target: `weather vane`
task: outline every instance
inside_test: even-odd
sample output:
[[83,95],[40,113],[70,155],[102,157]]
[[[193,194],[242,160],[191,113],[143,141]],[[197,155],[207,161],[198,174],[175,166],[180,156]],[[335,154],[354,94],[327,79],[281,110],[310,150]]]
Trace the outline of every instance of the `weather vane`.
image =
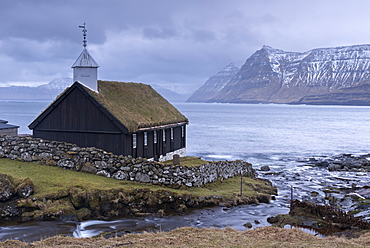
[[85,49],[87,45],[87,40],[86,38],[87,34],[86,34],[87,32],[86,27],[86,23],[83,23],[83,25],[80,25],[79,28],[83,28],[82,33],[83,31],[83,39],[84,37],[83,41],[83,45]]

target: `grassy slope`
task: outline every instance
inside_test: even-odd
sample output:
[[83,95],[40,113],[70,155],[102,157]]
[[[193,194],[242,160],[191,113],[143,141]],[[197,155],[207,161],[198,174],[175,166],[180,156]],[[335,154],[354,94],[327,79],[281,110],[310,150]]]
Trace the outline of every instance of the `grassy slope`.
[[[182,157],[180,158],[180,162],[181,166],[193,167],[198,166],[204,164],[211,163],[208,161],[203,160],[199,157],[196,157],[188,156],[186,157]],[[161,164],[173,164],[173,160],[167,160],[169,161],[165,161]]]
[[[216,195],[221,196],[230,196],[239,193],[239,186],[240,178],[234,178],[210,184],[205,187],[186,188],[182,190],[148,184],[141,184],[136,182],[126,181],[121,181],[110,178],[69,170],[39,164],[16,161],[8,159],[0,159],[0,173],[10,174],[14,179],[30,178],[33,182],[35,186],[35,192],[33,197],[41,199],[45,197],[48,198],[54,195],[58,195],[68,191],[71,188],[79,188],[89,190],[129,189],[142,188],[149,188],[153,191],[163,189],[172,191],[179,194],[188,193],[200,196]],[[265,182],[249,178],[243,177],[243,195],[248,196],[256,196],[259,189],[266,188]]]

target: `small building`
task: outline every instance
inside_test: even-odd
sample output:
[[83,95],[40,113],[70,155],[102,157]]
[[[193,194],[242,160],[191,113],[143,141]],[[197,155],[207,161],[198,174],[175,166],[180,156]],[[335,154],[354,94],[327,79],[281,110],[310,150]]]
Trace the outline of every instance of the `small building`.
[[3,135],[17,136],[18,134],[18,130],[19,126],[8,124],[8,121],[0,119],[0,134]]
[[97,81],[97,73],[98,65],[86,48],[86,32],[85,23],[82,27],[84,39],[83,43],[84,49],[72,67],[73,71],[74,84],[57,97],[28,127],[33,130],[33,137],[49,140],[60,141],[76,144],[81,147],[95,147],[119,155],[130,155],[134,157],[152,158],[156,160],[169,160],[176,154],[186,157],[186,126],[189,120],[183,115],[171,104],[154,90],[151,86],[139,83],[129,83],[105,81]]
[[183,115],[171,104],[154,90],[151,86],[139,83],[129,83],[102,81],[98,81],[98,93],[77,82],[67,89],[29,125],[34,137],[50,140],[69,142],[82,147],[97,147],[118,155],[130,155],[136,157],[152,158],[159,161],[171,159],[174,154],[186,156],[186,126],[189,120]]

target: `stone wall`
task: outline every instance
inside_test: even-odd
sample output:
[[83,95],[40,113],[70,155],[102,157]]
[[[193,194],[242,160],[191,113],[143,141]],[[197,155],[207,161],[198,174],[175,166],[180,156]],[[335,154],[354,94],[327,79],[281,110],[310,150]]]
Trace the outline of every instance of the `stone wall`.
[[243,161],[224,161],[212,162],[198,166],[192,167],[167,165],[153,161],[148,161],[141,158],[133,158],[129,156],[115,155],[94,147],[84,148],[78,147],[73,144],[61,142],[43,140],[38,138],[11,136],[0,135],[0,157],[29,162],[37,162],[42,164],[80,171],[113,178],[120,180],[127,180],[147,183],[169,185],[185,185],[189,187],[201,186],[214,181],[220,178],[226,179],[241,174],[245,176],[254,176],[254,170],[251,164]]

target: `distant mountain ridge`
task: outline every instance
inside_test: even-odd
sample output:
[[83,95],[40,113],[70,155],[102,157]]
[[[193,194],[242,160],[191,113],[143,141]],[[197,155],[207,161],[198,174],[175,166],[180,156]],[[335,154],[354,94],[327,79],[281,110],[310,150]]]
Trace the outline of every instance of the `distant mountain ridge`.
[[[0,87],[0,100],[53,100],[68,87],[72,86],[72,78],[57,78],[48,83],[40,85],[36,87],[24,86],[18,86]],[[184,102],[190,95],[182,95],[155,84],[153,84],[152,87],[170,102]]]
[[228,78],[224,78],[218,83],[227,82],[216,90],[212,85],[217,85],[218,81],[208,84],[212,77],[189,98],[189,102],[217,102],[240,103],[291,103],[314,104],[343,104],[370,105],[370,45],[356,45],[343,47],[313,49],[307,52],[289,52],[264,46],[247,59],[245,63],[238,72]]
[[72,83],[72,78],[57,78],[46,84],[41,85],[36,87],[24,86],[18,86],[0,87],[0,100],[16,100],[20,99],[25,100],[51,100],[56,98],[65,88],[69,87]]
[[201,99],[205,101],[207,101],[224,88],[240,69],[233,64],[231,63],[222,70],[215,75],[210,77],[202,87],[198,90],[193,93],[188,100],[188,101],[192,102],[193,101],[198,101]]

